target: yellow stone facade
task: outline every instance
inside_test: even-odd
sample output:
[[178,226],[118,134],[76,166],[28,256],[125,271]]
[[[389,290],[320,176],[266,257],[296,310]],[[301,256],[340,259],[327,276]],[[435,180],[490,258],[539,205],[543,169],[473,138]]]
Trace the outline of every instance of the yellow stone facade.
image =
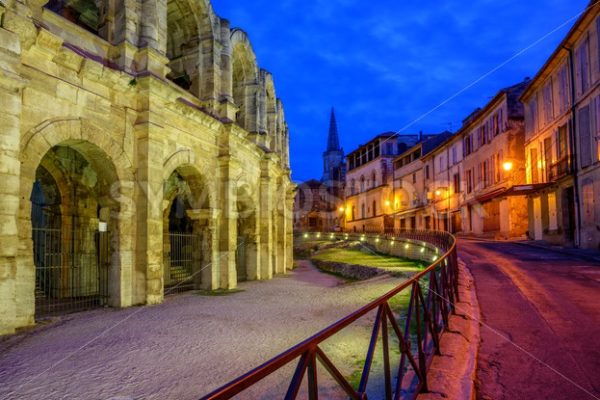
[[98,229],[110,231],[108,267],[108,305],[116,307],[162,303],[168,278],[166,258],[171,246],[165,239],[176,199],[186,205],[183,214],[192,232],[199,237],[201,270],[195,271],[194,286],[207,290],[235,288],[241,275],[246,279],[267,279],[292,268],[292,223],[293,185],[290,179],[287,127],[281,101],[276,97],[272,75],[258,66],[250,43],[244,31],[231,29],[228,22],[215,14],[208,0],[99,1],[94,11],[96,31],[82,25],[69,14],[49,10],[45,0],[0,1],[0,295],[0,335],[35,323],[36,271],[32,233],[32,190],[36,184],[54,188],[62,240],[66,240],[65,227],[77,225],[78,240],[98,245]]

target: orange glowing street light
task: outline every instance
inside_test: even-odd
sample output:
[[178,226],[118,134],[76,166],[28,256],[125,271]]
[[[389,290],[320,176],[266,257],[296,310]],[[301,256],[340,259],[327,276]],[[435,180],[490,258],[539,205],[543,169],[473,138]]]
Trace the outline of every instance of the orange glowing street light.
[[339,208],[339,210],[342,214],[345,210],[345,209],[343,206]]
[[508,161],[503,163],[503,169],[507,172],[511,171],[513,168],[513,163],[510,161]]

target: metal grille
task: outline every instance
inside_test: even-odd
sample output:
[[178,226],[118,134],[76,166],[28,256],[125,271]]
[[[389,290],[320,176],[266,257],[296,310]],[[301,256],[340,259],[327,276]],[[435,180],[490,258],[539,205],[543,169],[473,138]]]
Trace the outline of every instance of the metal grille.
[[36,286],[35,290],[36,318],[78,311],[108,305],[108,281],[110,261],[110,236],[108,232],[88,231],[69,231],[70,235],[65,235],[60,228],[33,228],[34,260],[36,271]]
[[169,275],[165,284],[166,289],[165,294],[176,292],[180,292],[194,289],[194,273],[200,270],[200,236],[186,233],[169,233],[170,254]]

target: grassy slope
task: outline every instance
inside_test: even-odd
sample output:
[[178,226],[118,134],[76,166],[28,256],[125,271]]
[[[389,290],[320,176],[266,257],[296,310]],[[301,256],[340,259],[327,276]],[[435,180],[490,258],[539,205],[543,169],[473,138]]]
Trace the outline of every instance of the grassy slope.
[[314,256],[315,259],[323,261],[340,262],[340,263],[360,265],[384,269],[392,271],[414,273],[422,270],[422,266],[419,262],[396,257],[378,254],[371,254],[363,252],[359,250],[334,248],[325,250]]

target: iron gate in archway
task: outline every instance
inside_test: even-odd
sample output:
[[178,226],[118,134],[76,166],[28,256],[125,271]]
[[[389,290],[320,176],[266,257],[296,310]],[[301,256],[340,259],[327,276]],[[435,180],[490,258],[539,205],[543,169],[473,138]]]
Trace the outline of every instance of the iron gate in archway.
[[107,305],[109,297],[108,286],[110,263],[110,233],[80,229],[71,229],[63,230],[61,226],[55,227],[33,227],[32,232],[34,260],[36,275],[35,298],[36,318],[79,311]]
[[168,234],[170,247],[169,254],[169,273],[166,278],[165,287],[165,294],[176,292],[180,292],[194,289],[195,274],[200,271],[201,257],[201,241],[199,235],[188,233],[172,232]]

